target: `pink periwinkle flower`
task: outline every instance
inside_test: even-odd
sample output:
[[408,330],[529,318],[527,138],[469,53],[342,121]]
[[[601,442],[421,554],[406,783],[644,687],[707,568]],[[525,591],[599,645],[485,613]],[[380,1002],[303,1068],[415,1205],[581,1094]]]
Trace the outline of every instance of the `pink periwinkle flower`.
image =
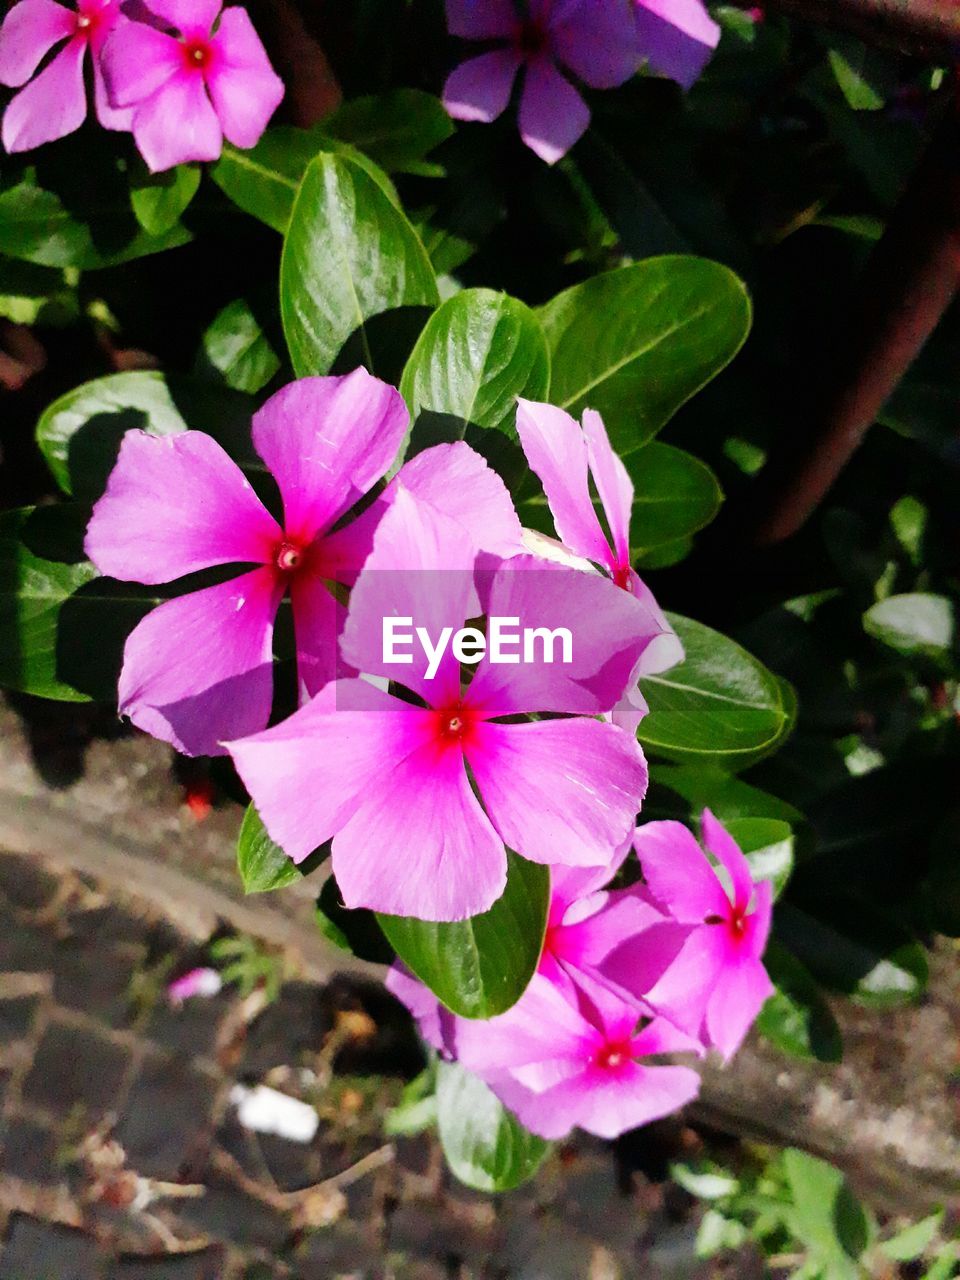
[[170,1002],[178,1006],[188,999],[199,998],[212,998],[222,990],[223,980],[219,972],[209,967],[199,967],[191,970],[174,980],[167,986],[167,995]]
[[699,77],[719,42],[721,27],[711,18],[703,0],[635,0],[635,10],[640,53],[652,70],[679,83],[685,89],[689,89]]
[[[631,566],[629,533],[634,487],[621,459],[613,452],[601,415],[591,409],[584,412],[582,429],[570,415],[555,406],[519,399],[516,423],[520,441],[529,465],[541,481],[558,536],[567,550],[600,567],[611,579],[657,619],[661,635],[643,651],[635,678],[659,674],[683,660],[683,647],[650,590]],[[634,733],[647,707],[635,681],[615,713],[616,722]],[[592,477],[610,533],[604,531],[594,506],[590,484]],[[546,555],[552,554],[547,540],[538,540],[536,546]]]
[[597,987],[589,1004],[561,990],[540,974],[535,975],[522,997],[509,1011],[492,1019],[475,1021],[452,1016],[407,972],[396,965],[387,977],[387,986],[416,1016],[424,1038],[484,1081],[527,1129],[547,1139],[564,1138],[575,1127],[608,1139],[668,1115],[697,1096],[699,1075],[687,1066],[651,1064],[644,1060],[664,1054],[701,1052],[698,1043],[661,1017],[643,1023],[635,1006]]
[[[396,696],[363,680],[336,682],[284,723],[229,746],[236,766],[272,838],[298,863],[331,836],[333,867],[345,905],[431,920],[459,920],[487,910],[505,889],[507,847],[535,863],[605,866],[628,836],[647,785],[644,755],[631,735],[597,718],[620,698],[640,653],[660,631],[651,617],[641,626],[631,600],[598,576],[547,565],[523,554],[499,564],[477,588],[473,567],[477,555],[455,520],[401,489],[377,527],[372,551],[353,590],[341,644],[344,660],[366,676],[403,686],[408,695]],[[570,627],[572,643],[569,663],[479,661],[468,684],[451,647],[432,676],[416,652],[409,666],[387,662],[381,643],[385,618],[413,619],[434,637],[481,616],[519,621],[519,629]]]
[[220,156],[224,138],[244,150],[257,144],[285,92],[282,81],[276,75],[245,8],[230,6],[221,12],[222,0],[143,0],[148,11],[175,35],[149,24],[124,20],[111,35],[104,50],[104,71],[111,100],[118,107],[132,109],[132,128],[137,146],[151,171],[158,172],[189,161],[213,161]]
[[450,33],[469,40],[503,42],[503,46],[466,61],[449,75],[444,92],[445,107],[455,119],[490,123],[506,110],[518,72],[525,70],[518,117],[523,141],[547,163],[555,163],[575,144],[589,126],[590,112],[581,95],[560,70],[561,66],[592,88],[611,88],[624,83],[636,73],[641,61],[631,0],[529,0],[525,19],[513,0],[445,0]]
[[708,809],[701,815],[704,844],[720,865],[715,869],[689,830],[677,821],[654,821],[638,827],[634,841],[646,882],[638,896],[661,912],[663,916],[610,951],[599,968],[605,980],[630,994],[729,1059],[735,1053],[773,988],[762,961],[772,918],[772,889],[769,882],[755,883],[743,852]]
[[410,418],[398,392],[359,368],[348,376],[307,378],[278,391],[253,418],[253,443],[281,491],[284,519],[282,527],[262,504],[241,470],[214,439],[197,430],[157,438],[137,429],[126,433],[104,496],[97,502],[86,534],[86,553],[103,574],[125,581],[158,585],[219,565],[248,563],[257,567],[228,581],[162,603],[141,621],[127,639],[119,687],[119,709],[141,728],[190,755],[223,754],[222,742],[256,732],[268,723],[272,698],[273,620],[286,593],[292,600],[300,684],[311,695],[337,674],[337,636],[344,618],[327,583],[352,584],[368,552],[376,526],[401,483],[427,500],[449,507],[484,533],[479,545],[502,555],[520,546],[520,526],[504,485],[479,456],[463,443],[440,445],[417,456],[359,518],[333,529],[388,471],[405,436]]
[[[101,124],[110,130],[130,129],[131,112],[113,109],[107,98],[100,58],[105,40],[120,18],[120,0],[79,0],[75,10],[51,0],[21,0],[11,8],[0,28],[0,84],[12,87],[26,86],[12,98],[3,117],[2,144],[9,153],[26,151],[75,132],[87,116],[87,96],[84,81],[84,67],[88,49],[93,65],[96,113]],[[34,75],[45,57],[60,44],[64,45],[38,75]]]

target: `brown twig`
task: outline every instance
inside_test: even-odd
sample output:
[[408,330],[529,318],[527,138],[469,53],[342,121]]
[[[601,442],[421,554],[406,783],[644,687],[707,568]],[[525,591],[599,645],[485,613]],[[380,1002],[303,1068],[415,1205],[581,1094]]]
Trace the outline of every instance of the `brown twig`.
[[[953,0],[767,0],[764,8],[785,13],[820,24],[854,30],[865,38],[922,54],[941,53],[954,60],[960,47],[960,6]],[[734,0],[742,7],[751,7],[751,0]]]

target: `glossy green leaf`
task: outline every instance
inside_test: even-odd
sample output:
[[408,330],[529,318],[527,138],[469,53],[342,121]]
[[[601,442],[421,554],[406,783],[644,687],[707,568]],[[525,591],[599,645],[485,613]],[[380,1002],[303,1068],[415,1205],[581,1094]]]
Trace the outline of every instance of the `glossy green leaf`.
[[332,874],[324,883],[317,901],[315,918],[318,928],[328,941],[342,950],[369,962],[387,965],[394,960],[394,951],[387,941],[373,912],[363,909],[348,909],[344,904],[335,878]]
[[425,162],[426,155],[454,132],[453,122],[438,98],[421,90],[402,88],[383,94],[356,98],[343,105],[332,115],[324,119],[322,127],[329,136],[351,144],[388,172],[402,172],[429,176],[436,173],[436,166]]
[[516,1188],[535,1174],[549,1149],[548,1142],[526,1131],[483,1082],[456,1064],[440,1061],[437,1065],[437,1117],[439,1136],[444,1153],[454,1175],[467,1186],[482,1192],[502,1192]]
[[804,821],[802,813],[788,803],[713,765],[687,765],[655,764],[651,769],[651,781],[659,788],[663,788],[682,798],[686,805],[678,811],[671,809],[666,816],[673,816],[675,811],[682,817],[698,820],[703,807],[710,808],[722,822],[742,818],[763,818],[776,819],[795,827]]
[[236,458],[246,461],[251,453],[249,430],[252,402],[240,394],[192,380],[150,371],[138,371],[112,375],[79,385],[49,406],[41,416],[37,428],[37,442],[60,488],[68,494],[91,499],[99,498],[116,458],[121,438],[128,429],[137,428],[158,435],[175,434],[189,428],[203,430],[215,436]]
[[843,1046],[839,1027],[815,979],[806,967],[790,952],[773,939],[768,945],[763,962],[777,989],[763,1007],[757,1021],[757,1029],[781,1051],[800,1059],[837,1062],[842,1059]]
[[510,853],[507,887],[503,895],[488,912],[458,923],[432,923],[404,917],[378,915],[380,926],[401,959],[452,1012],[468,1018],[489,1018],[507,1010],[521,997],[537,966],[545,933],[549,891],[549,870]]
[[640,683],[651,710],[640,726],[639,739],[650,752],[673,760],[719,764],[732,771],[744,768],[772,750],[788,734],[793,721],[787,691],[778,678],[732,640],[696,622],[680,617],[670,616],[686,653],[684,662],[660,675],[645,677]]
[[199,189],[202,171],[198,164],[178,166],[158,174],[151,174],[143,164],[131,182],[131,204],[138,223],[150,236],[161,236],[173,231]]
[[280,369],[281,363],[249,305],[244,299],[237,299],[222,310],[204,333],[202,342],[204,359],[210,367],[217,372],[224,383],[233,389],[253,395],[267,385]]
[[322,153],[309,164],[298,192],[284,245],[280,286],[283,323],[295,374],[304,376],[328,373],[350,337],[356,335],[361,361],[375,373],[369,322],[397,308],[433,308],[439,301],[433,269],[412,226],[369,172],[351,157]]
[[225,143],[221,157],[210,169],[210,175],[231,201],[244,211],[282,233],[286,231],[299,185],[308,164],[327,144],[326,136],[318,130],[305,130],[287,126],[279,126],[267,130],[255,147],[243,151]]
[[751,310],[744,284],[721,264],[693,257],[671,256],[651,259],[596,276],[558,295],[540,311],[552,357],[551,400],[578,417],[586,407],[602,413],[614,448],[625,455],[649,441],[679,408],[725,366],[739,350],[749,331]]
[[784,1154],[784,1166],[793,1204],[792,1215],[794,1231],[797,1237],[826,1269],[831,1280],[857,1280],[861,1273],[858,1262],[871,1242],[872,1226],[865,1210],[852,1194],[841,1172],[831,1165],[797,1149],[790,1148]]
[[724,820],[724,825],[747,857],[754,880],[759,881],[766,880],[772,882],[775,898],[779,897],[788,882],[794,866],[794,837],[792,829],[788,823],[776,818],[743,817]]
[[871,607],[863,616],[864,627],[868,633],[901,653],[912,656],[944,657],[951,650],[956,634],[953,602],[946,597],[923,593],[910,593],[891,596]]
[[252,894],[282,889],[301,878],[301,872],[290,858],[269,836],[255,807],[251,803],[246,810],[239,834],[237,849],[237,864],[245,893]]
[[535,314],[519,300],[485,289],[469,289],[456,294],[436,310],[422,331],[404,372],[401,388],[414,420],[424,411],[444,416],[451,431],[446,438],[463,437],[469,425],[498,429],[514,436],[517,396],[541,401],[546,396],[549,382],[549,356],[543,331]]

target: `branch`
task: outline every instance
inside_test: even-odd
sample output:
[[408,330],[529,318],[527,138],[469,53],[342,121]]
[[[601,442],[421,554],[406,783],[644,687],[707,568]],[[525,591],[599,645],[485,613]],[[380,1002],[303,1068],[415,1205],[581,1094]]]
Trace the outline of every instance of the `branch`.
[[[955,0],[768,0],[764,7],[824,25],[846,28],[875,43],[891,44],[906,51],[941,55],[954,62],[960,49],[960,7]],[[750,7],[750,0],[734,0],[742,7]]]

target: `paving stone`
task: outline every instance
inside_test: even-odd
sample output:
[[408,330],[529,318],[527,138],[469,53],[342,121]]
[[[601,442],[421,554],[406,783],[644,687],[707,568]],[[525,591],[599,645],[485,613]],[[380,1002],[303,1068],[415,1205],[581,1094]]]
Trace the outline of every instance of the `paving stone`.
[[150,1055],[143,1064],[131,1087],[115,1136],[127,1152],[128,1166],[142,1175],[174,1181],[190,1159],[196,1159],[208,1144],[212,1130],[212,1115],[220,1087],[219,1082],[181,1058],[173,1055]]
[[0,1256],[0,1280],[95,1280],[98,1276],[98,1251],[95,1242],[78,1231],[45,1222],[22,1215],[15,1215],[12,1219],[7,1241]]
[[143,1032],[165,1050],[197,1056],[213,1057],[221,1027],[226,1016],[236,1002],[235,996],[229,990],[211,998],[194,998],[174,1006],[162,995],[155,1005]]
[[255,1197],[244,1192],[218,1171],[212,1170],[202,1179],[208,1188],[204,1196],[182,1202],[178,1207],[178,1216],[217,1239],[229,1241],[237,1247],[261,1247],[275,1254],[290,1234],[290,1226],[285,1215],[274,1210]]
[[106,1280],[222,1280],[225,1264],[225,1255],[222,1249],[214,1248],[195,1253],[162,1259],[129,1258],[121,1260],[109,1267],[106,1273]]
[[417,1201],[399,1204],[389,1218],[389,1249],[402,1255],[453,1263],[483,1264],[499,1244],[500,1230],[492,1212],[492,1204],[479,1202],[475,1205],[450,1198],[436,1202]]
[[258,1081],[273,1068],[282,1065],[296,1065],[306,1055],[316,1054],[321,1048],[331,1023],[325,1014],[320,989],[309,983],[291,982],[283,985],[279,998],[256,1019],[249,1029],[240,1073],[245,1078]]
[[0,1160],[0,1171],[28,1182],[44,1185],[58,1185],[63,1179],[63,1171],[58,1162],[59,1142],[54,1130],[24,1118],[17,1117],[8,1121],[4,1127]]
[[0,856],[0,893],[14,906],[30,911],[40,910],[51,900],[58,886],[59,880],[41,865],[37,859],[3,852]]
[[77,1010],[115,1027],[125,1026],[129,1022],[131,977],[144,960],[147,951],[143,947],[115,946],[105,949],[98,949],[72,938],[59,943],[54,960],[54,998],[58,1004]]
[[97,1121],[117,1106],[123,1083],[131,1058],[129,1050],[94,1032],[60,1023],[52,1023],[46,1029],[23,1087],[23,1099],[63,1117],[81,1106],[88,1120]]
[[52,972],[55,967],[56,943],[51,931],[27,924],[0,909],[0,972],[43,973]]
[[25,1039],[31,1032],[39,1000],[34,996],[25,996],[0,1000],[0,1047],[7,1047]]
[[381,1249],[376,1233],[370,1225],[344,1220],[330,1227],[313,1232],[291,1260],[297,1280],[331,1280],[332,1276],[345,1275],[365,1277],[374,1275],[375,1259],[379,1260]]

